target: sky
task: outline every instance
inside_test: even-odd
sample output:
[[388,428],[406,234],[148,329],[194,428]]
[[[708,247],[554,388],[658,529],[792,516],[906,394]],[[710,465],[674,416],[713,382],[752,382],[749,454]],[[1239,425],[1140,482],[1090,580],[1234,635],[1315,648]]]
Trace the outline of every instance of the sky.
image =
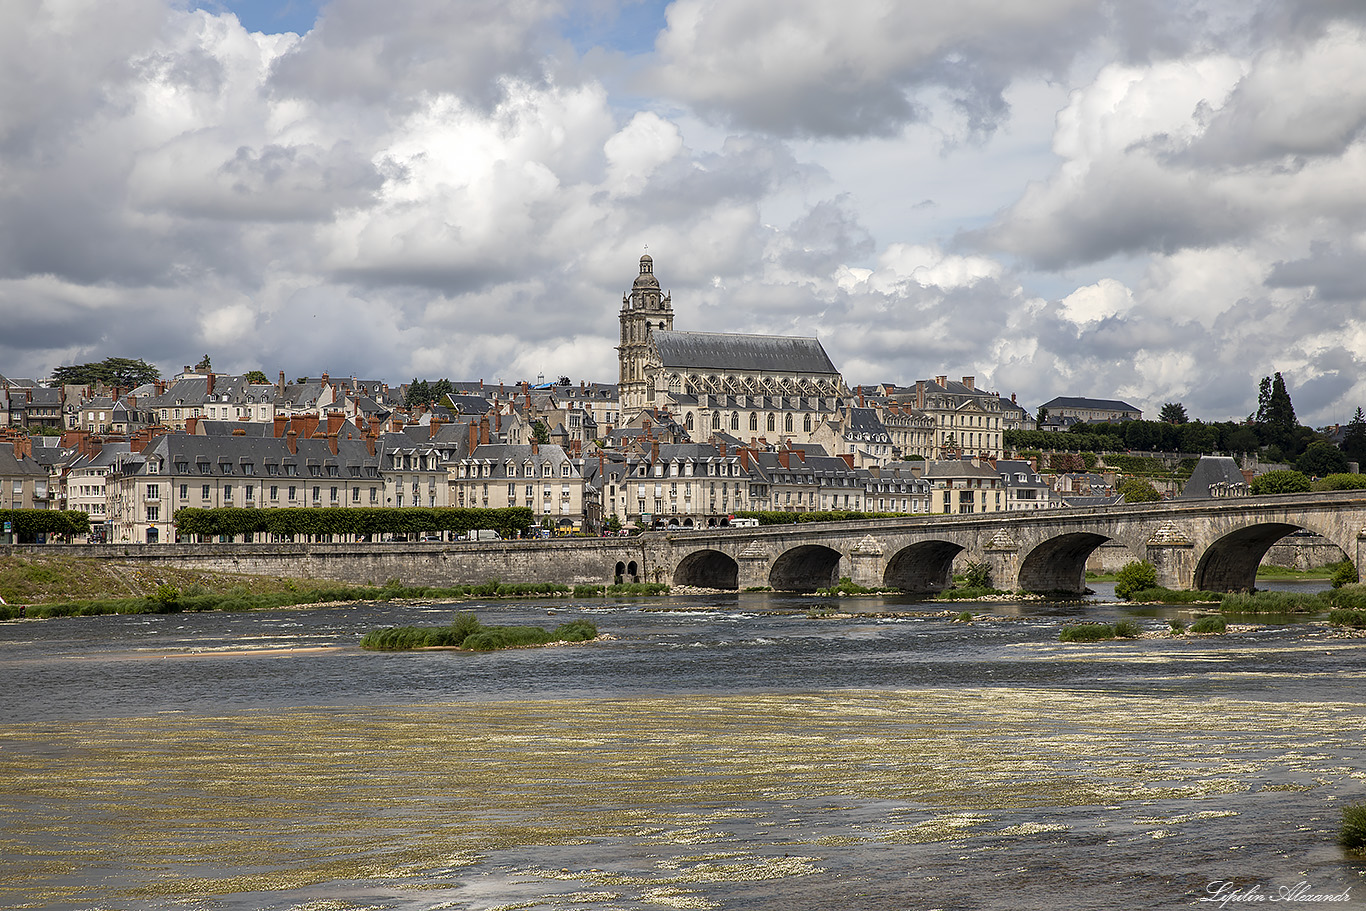
[[850,384],[967,376],[1032,410],[1056,395],[1124,399],[1154,418],[1167,401],[1206,421],[1242,419],[1255,410],[1259,378],[1282,372],[1302,423],[1345,423],[1366,396],[1366,3],[1331,0],[960,0],[954,3],[794,0],[11,0],[0,6],[0,375],[45,379],[57,365],[142,357],[169,375],[209,354],[216,371],[514,382],[541,376],[616,382],[617,314],[646,251],[674,304],[676,329],[817,336]]

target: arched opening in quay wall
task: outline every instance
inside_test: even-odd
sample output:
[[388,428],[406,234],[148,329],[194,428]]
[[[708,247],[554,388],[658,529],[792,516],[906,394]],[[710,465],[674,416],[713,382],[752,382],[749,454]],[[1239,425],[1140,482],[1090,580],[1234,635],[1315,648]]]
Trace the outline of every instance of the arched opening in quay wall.
[[952,586],[952,567],[955,557],[965,549],[960,545],[944,541],[927,541],[914,544],[899,551],[891,558],[884,572],[883,585],[911,592],[937,592],[945,590]]
[[1255,586],[1257,568],[1266,554],[1275,543],[1291,533],[1300,530],[1299,526],[1282,523],[1266,523],[1242,528],[1223,536],[1212,543],[1201,556],[1195,570],[1193,584],[1195,589],[1215,592],[1251,591]]
[[1028,553],[1021,562],[1019,573],[1019,589],[1029,592],[1066,592],[1082,595],[1086,590],[1085,570],[1087,561],[1092,552],[1111,539],[1100,534],[1079,532],[1061,535],[1044,541]]
[[775,561],[769,574],[769,586],[775,590],[782,591],[809,592],[822,588],[830,588],[838,582],[838,571],[841,558],[840,552],[821,545],[802,545],[786,552]]
[[704,550],[689,554],[679,562],[673,576],[673,585],[681,585],[719,589],[738,590],[739,584],[739,567],[735,559],[724,553],[714,550]]

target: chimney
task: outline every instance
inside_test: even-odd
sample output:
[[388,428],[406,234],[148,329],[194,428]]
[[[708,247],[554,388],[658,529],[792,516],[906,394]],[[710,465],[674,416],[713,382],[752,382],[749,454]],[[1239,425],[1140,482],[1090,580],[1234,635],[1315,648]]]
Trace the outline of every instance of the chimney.
[[197,435],[200,418],[196,417],[191,417],[186,420],[186,433],[189,435]]
[[285,415],[276,415],[273,420],[272,434],[274,438],[282,438],[289,420]]
[[376,455],[376,437],[372,435],[367,435],[365,438],[365,442],[368,453],[372,458]]
[[656,440],[652,442],[651,451],[651,459],[652,463],[657,463],[659,459],[659,442]]
[[327,433],[330,435],[336,435],[340,430],[345,421],[345,417],[342,413],[329,411],[327,414]]
[[468,425],[468,449],[471,454],[479,444],[479,429],[476,422],[470,421]]
[[784,469],[790,468],[789,459],[790,461],[790,450],[783,449],[777,452],[779,462]]
[[750,452],[748,449],[742,448],[739,451],[740,462],[742,470],[749,471]]
[[921,380],[917,380],[915,389],[916,397],[916,409],[925,409],[925,381]]
[[481,445],[490,443],[489,424],[487,413],[480,418],[479,437]]
[[13,443],[13,454],[16,460],[21,460],[26,457],[30,457],[32,452],[32,442],[30,437],[24,436],[14,438]]
[[854,455],[851,453],[842,453],[838,455],[848,466],[851,470],[854,469]]
[[484,382],[482,378],[480,378],[479,381],[479,388],[482,392],[484,386]]
[[718,443],[719,455],[724,458],[727,454],[727,445],[723,440]]
[[211,395],[214,391],[216,378],[214,372],[210,371],[207,374],[207,393]]
[[1017,403],[1016,398],[1016,394],[1012,392],[1011,397],[1011,401],[1012,405]]
[[339,447],[338,436],[336,432],[329,432],[327,435],[328,446],[332,454],[336,455],[339,451]]
[[947,387],[947,376],[945,375],[935,376],[935,381],[939,386],[943,387]]
[[290,454],[297,455],[297,440],[298,434],[296,430],[291,429],[285,434],[286,445]]
[[962,384],[970,389],[975,389],[975,377],[971,376],[964,376],[962,379]]
[[322,372],[320,379],[320,384],[324,386],[328,385],[329,381],[329,374],[326,372]]

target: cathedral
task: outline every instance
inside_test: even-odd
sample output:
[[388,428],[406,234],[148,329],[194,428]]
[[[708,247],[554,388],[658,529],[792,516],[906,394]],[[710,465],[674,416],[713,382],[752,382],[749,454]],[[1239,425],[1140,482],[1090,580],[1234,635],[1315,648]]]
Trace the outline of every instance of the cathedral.
[[649,407],[670,412],[697,442],[721,432],[748,442],[761,439],[771,444],[807,442],[824,421],[838,418],[849,393],[838,371],[816,338],[674,331],[671,296],[661,292],[650,255],[644,255],[630,293],[624,296],[620,313],[619,388],[621,411],[627,417]]

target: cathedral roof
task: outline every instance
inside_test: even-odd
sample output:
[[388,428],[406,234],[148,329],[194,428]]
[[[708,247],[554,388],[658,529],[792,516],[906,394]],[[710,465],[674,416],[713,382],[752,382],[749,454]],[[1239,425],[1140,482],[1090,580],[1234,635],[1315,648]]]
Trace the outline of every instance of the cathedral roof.
[[839,374],[837,370],[817,339],[811,338],[656,330],[652,334],[653,342],[665,368],[693,369],[794,374]]

